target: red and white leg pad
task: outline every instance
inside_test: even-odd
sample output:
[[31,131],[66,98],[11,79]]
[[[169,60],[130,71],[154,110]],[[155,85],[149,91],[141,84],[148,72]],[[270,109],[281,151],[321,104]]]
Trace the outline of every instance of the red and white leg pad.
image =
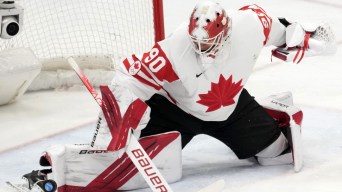
[[[50,147],[41,158],[41,162],[48,162],[52,167],[52,173],[47,177],[57,182],[59,192],[78,191],[103,191],[130,190],[148,187],[145,181],[126,153],[119,158],[119,151],[94,150],[88,145],[63,145]],[[139,142],[157,167],[166,180],[170,183],[178,181],[182,175],[181,150],[181,135],[177,132],[170,132],[141,138]],[[148,163],[138,150],[135,155],[140,158],[139,162],[154,184],[158,185],[159,181],[157,177],[153,177],[154,174]]]
[[[259,102],[265,109],[267,113],[271,116],[278,122],[278,126],[282,129],[288,128],[288,134],[285,135],[292,149],[292,157],[295,171],[299,172],[303,166],[302,148],[301,137],[301,125],[303,117],[303,114],[301,110],[293,105],[292,95],[290,92],[280,93],[281,94],[272,95],[265,99]],[[286,155],[282,156],[278,156],[278,158],[274,158],[274,161],[282,162],[286,161]],[[269,162],[265,162],[265,164]]]

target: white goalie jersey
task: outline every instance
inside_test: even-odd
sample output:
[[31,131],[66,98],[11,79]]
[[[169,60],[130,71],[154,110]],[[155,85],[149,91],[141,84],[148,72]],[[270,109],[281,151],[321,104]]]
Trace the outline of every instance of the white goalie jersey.
[[124,59],[121,66],[113,80],[113,84],[126,87],[143,100],[149,99],[153,94],[157,93],[163,95],[176,105],[186,112],[204,121],[221,121],[226,120],[235,109],[239,96],[250,75],[262,48],[267,45],[272,45],[279,46],[285,43],[285,27],[280,23],[278,19],[268,16],[264,10],[256,5],[243,7],[240,11],[228,12],[232,20],[231,35],[229,39],[225,44],[221,53],[213,60],[209,58],[203,58],[194,52],[188,33],[188,27],[184,25],[177,29],[174,33],[164,40],[158,43],[148,52],[141,55],[133,55],[129,58]]
[[[204,121],[224,121],[234,112],[241,92],[252,72],[257,59],[263,47],[271,45],[283,48],[287,45],[291,45],[291,50],[298,50],[302,51],[300,59],[305,51],[305,44],[309,43],[306,33],[299,34],[290,30],[296,29],[295,24],[285,23],[277,18],[271,17],[260,7],[256,5],[243,6],[239,11],[229,11],[230,34],[219,53],[213,58],[196,53],[193,47],[193,42],[189,35],[187,25],[183,25],[163,41],[156,43],[150,51],[139,55],[133,55],[123,60],[112,82],[113,96],[124,105],[118,105],[122,115],[128,107],[136,98],[146,101],[154,94],[161,94],[188,114]],[[101,149],[112,149],[109,143],[115,139],[108,134],[109,130],[105,128],[95,133],[93,145]],[[135,136],[139,136],[140,131],[148,124],[149,110],[147,109],[143,119],[138,121],[145,122],[133,128]],[[107,124],[103,123],[103,127],[107,127]],[[125,146],[125,140],[121,146]]]

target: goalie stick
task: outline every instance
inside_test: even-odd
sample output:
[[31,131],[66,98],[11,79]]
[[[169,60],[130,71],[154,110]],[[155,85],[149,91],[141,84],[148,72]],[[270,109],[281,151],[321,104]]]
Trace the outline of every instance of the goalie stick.
[[[129,142],[126,151],[127,154],[150,187],[153,192],[158,192],[163,191],[172,192],[171,188],[159,171],[156,167],[153,162],[139,143],[137,139],[133,134],[129,138]],[[70,65],[74,70],[86,87],[101,108],[102,105],[102,98],[93,87],[85,75],[76,62],[71,56],[67,60]],[[152,169],[155,174],[153,174],[153,178],[154,177],[158,176],[161,182],[161,186],[160,184],[156,187],[151,180],[150,176],[146,172],[144,167],[139,163],[139,158],[143,157],[150,162],[150,169]],[[197,192],[219,192],[223,190],[224,186],[224,180],[220,180],[210,185],[205,187]],[[139,151],[139,153],[136,152]]]
[[[142,147],[139,143],[134,135],[130,135],[129,142],[126,151],[127,154],[150,187],[154,192],[165,191],[169,191],[171,192],[172,190],[169,185],[156,167],[150,158]],[[85,75],[76,62],[71,56],[67,60],[76,73],[87,88],[100,107],[102,106],[102,101],[101,97],[93,87],[90,83]],[[146,168],[142,166],[139,162],[139,159],[143,157],[143,158],[150,163],[149,169],[152,169],[148,172],[152,172],[155,173],[152,177],[154,178],[158,177],[160,179],[160,183],[156,186],[151,177],[145,170]],[[139,153],[136,152],[138,151]]]

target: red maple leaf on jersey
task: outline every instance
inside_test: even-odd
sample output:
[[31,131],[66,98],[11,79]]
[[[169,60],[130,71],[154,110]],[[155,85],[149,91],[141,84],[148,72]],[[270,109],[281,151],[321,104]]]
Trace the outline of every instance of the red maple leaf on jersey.
[[205,111],[208,112],[215,111],[223,106],[227,106],[231,105],[235,103],[234,98],[241,90],[243,86],[241,85],[242,81],[242,79],[236,83],[232,81],[232,76],[231,76],[227,79],[224,78],[222,74],[221,73],[218,83],[211,83],[211,90],[207,92],[209,93],[203,94],[199,94],[200,100],[197,101],[197,103],[207,106],[209,108]]

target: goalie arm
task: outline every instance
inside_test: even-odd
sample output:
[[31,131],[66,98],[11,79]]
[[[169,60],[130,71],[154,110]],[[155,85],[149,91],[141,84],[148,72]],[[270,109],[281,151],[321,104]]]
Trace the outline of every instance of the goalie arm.
[[[131,57],[124,59],[118,70],[117,70],[110,86],[101,87],[102,99],[103,100],[102,111],[99,117],[99,123],[95,131],[92,143],[91,145],[99,149],[115,150],[125,146],[125,142],[130,129],[132,128],[133,132],[136,137],[140,137],[140,132],[147,124],[149,120],[150,109],[143,101],[147,100],[156,93],[160,93],[164,95],[168,95],[163,88],[163,85],[178,79],[178,78],[166,56],[158,44],[156,44],[151,51],[146,53],[141,56],[132,55]],[[116,147],[112,147],[113,141],[117,141],[122,140],[122,144]],[[120,134],[115,133],[115,130],[119,130]]]
[[325,55],[333,54],[337,51],[335,40],[335,36],[328,24],[311,24],[294,22],[290,22],[284,18],[279,18],[270,16],[265,10],[257,5],[251,5],[240,8],[240,10],[245,10],[254,11],[257,22],[261,24],[262,28],[265,38],[263,42],[264,46],[268,46],[272,45],[278,47],[272,51],[272,55],[276,57],[285,61],[292,61],[296,63],[300,62],[304,56],[304,53],[306,56]]
[[118,74],[113,78],[112,84],[123,86],[129,89],[142,100],[148,100],[152,95],[156,93],[160,93],[163,95],[169,95],[165,89],[163,88],[165,84],[169,84],[179,79],[174,69],[172,64],[169,60],[162,47],[158,42],[150,51],[145,53],[141,55],[134,55],[134,54],[130,57],[124,59],[118,71]]

